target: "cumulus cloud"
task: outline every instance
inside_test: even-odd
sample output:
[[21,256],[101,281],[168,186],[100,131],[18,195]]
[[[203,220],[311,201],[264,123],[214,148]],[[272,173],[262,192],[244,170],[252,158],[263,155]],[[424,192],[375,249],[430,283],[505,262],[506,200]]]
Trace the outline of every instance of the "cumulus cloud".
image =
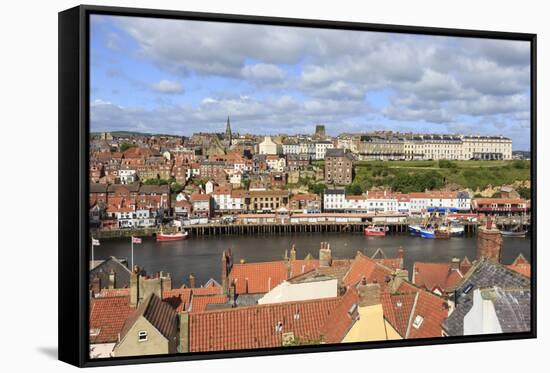
[[173,94],[182,93],[184,90],[182,84],[176,81],[166,80],[162,80],[158,82],[151,85],[151,89],[156,92],[163,93]]
[[[500,123],[500,128],[520,128],[528,121],[529,111],[530,65],[529,46],[527,42],[333,30],[127,17],[111,17],[112,24],[134,40],[137,46],[135,56],[142,62],[148,63],[174,79],[159,82],[149,87],[156,92],[183,93],[182,81],[188,93],[192,91],[185,79],[195,79],[194,87],[203,89],[196,103],[150,110],[143,113],[142,124],[155,125],[154,114],[173,124],[173,129],[192,123],[202,126],[222,120],[229,115],[237,115],[245,128],[266,125],[300,131],[318,121],[334,122],[341,130],[361,128],[358,121],[365,120],[374,112],[381,118],[391,121],[400,128],[412,129],[421,122],[434,129],[459,127],[465,130],[476,129],[466,124]],[[383,89],[389,96],[379,102],[376,109],[369,106],[366,95]],[[214,78],[225,82],[215,87],[207,87]],[[123,118],[129,118],[135,114],[131,109],[124,109]],[[487,130],[494,131],[493,125],[487,124]]]

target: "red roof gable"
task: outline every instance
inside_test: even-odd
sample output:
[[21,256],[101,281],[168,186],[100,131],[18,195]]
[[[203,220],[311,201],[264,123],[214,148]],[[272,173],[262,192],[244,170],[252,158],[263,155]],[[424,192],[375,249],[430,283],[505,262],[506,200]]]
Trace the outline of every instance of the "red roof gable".
[[129,316],[135,309],[130,306],[129,297],[102,297],[100,298],[92,298],[90,301],[90,343],[113,343],[118,341],[118,337],[121,332],[125,322]]
[[206,311],[209,304],[223,304],[228,301],[228,297],[224,295],[219,295],[197,296],[193,295],[192,301],[191,312],[195,313],[198,312],[202,312]]
[[420,287],[423,287],[431,291],[437,288],[444,290],[451,289],[463,278],[463,274],[458,270],[452,269],[450,263],[415,262],[413,268],[414,274],[413,278],[414,280],[414,284]]
[[322,338],[320,331],[339,303],[341,298],[330,298],[320,300],[283,303],[209,311],[190,314],[190,339],[189,344],[190,352],[231,350],[236,349],[269,348],[282,346],[282,337],[284,333],[292,332],[295,338],[307,341],[316,341]]
[[230,281],[234,282],[236,287],[236,294],[253,293],[266,293],[288,278],[288,268],[285,262],[281,261],[277,261],[275,262],[263,262],[257,263],[235,264],[233,266],[230,275],[229,274]]

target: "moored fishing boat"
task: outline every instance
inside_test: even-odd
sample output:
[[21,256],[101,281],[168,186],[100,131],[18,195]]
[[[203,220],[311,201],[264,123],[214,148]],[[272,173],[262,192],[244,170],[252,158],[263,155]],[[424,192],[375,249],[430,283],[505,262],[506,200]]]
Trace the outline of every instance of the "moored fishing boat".
[[388,229],[387,227],[377,226],[369,226],[364,229],[364,235],[367,236],[385,236]]
[[183,240],[187,238],[188,237],[188,233],[187,231],[172,233],[163,233],[161,230],[158,234],[157,232],[156,240],[159,241],[174,241]]

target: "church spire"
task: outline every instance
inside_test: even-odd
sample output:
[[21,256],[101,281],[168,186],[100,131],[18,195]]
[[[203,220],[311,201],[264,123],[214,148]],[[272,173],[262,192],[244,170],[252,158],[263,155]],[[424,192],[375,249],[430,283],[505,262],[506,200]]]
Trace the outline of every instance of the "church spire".
[[230,123],[230,119],[228,115],[226,125],[225,137],[225,140],[231,143],[232,139],[232,135]]

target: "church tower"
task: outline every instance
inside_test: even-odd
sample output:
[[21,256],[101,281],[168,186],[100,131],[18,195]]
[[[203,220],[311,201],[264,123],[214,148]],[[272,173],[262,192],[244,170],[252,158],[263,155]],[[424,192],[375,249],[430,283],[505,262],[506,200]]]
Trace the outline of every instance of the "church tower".
[[229,116],[228,116],[226,124],[225,139],[225,140],[228,144],[230,147],[232,140],[232,135]]

